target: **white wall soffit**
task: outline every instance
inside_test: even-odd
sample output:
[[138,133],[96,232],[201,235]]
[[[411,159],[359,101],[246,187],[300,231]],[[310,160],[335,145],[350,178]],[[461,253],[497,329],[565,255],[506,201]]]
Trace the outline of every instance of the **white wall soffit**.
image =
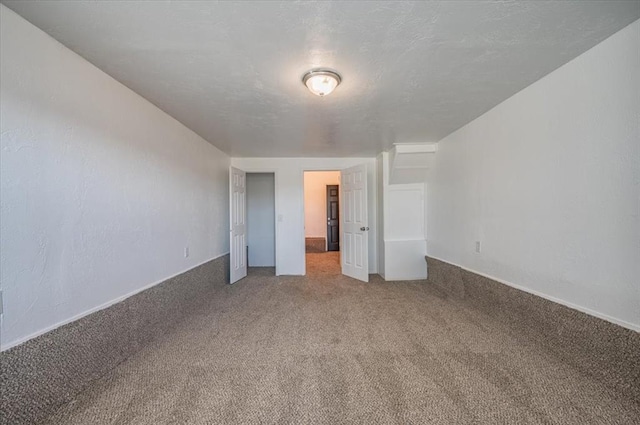
[[389,184],[400,184],[423,183],[426,179],[426,172],[432,165],[433,160],[438,148],[438,143],[405,143],[401,144],[395,144],[389,155],[389,167],[390,171]]

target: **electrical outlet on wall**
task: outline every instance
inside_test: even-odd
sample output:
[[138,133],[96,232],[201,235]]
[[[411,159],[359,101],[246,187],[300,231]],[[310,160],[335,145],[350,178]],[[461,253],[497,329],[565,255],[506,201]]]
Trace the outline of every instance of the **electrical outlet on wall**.
[[480,253],[481,251],[481,241],[476,241],[475,244],[475,251],[476,253]]
[[189,257],[189,248],[188,246],[184,248],[184,256],[185,258]]

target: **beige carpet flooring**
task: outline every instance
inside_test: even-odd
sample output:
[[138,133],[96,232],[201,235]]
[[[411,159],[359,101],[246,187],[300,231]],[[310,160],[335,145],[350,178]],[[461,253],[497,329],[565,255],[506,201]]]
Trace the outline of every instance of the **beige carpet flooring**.
[[322,277],[337,276],[341,275],[340,252],[332,251],[333,252],[313,253],[306,253],[306,272],[308,278],[316,277],[320,278],[319,283],[325,283],[332,282],[332,279],[326,280]]
[[463,424],[638,424],[640,405],[620,397],[541,348],[519,337],[517,330],[497,323],[489,316],[446,299],[439,291],[425,282],[388,283],[373,275],[368,285],[339,275],[338,253],[307,254],[307,277],[275,277],[272,269],[252,269],[247,278],[235,284],[212,287],[208,304],[195,310],[178,328],[127,360],[60,409],[47,423],[67,424]]

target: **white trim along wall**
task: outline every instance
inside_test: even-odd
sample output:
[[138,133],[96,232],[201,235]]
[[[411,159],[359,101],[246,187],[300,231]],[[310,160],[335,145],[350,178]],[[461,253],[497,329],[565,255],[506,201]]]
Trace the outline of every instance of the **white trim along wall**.
[[2,350],[105,307],[177,274],[228,252],[228,177],[229,157],[180,123],[4,6],[0,4],[0,141],[1,149],[0,162],[2,205],[0,212],[0,239],[3,250],[0,262],[0,277],[4,306],[0,327]]
[[428,255],[571,307],[635,330],[640,328],[640,103],[640,21],[636,21],[440,141],[433,166],[427,172],[427,193]]

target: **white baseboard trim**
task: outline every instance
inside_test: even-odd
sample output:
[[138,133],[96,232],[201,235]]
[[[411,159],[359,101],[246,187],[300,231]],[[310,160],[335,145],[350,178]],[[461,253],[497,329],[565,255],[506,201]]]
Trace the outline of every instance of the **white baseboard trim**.
[[565,306],[581,312],[607,321],[634,331],[640,332],[640,324],[636,324],[601,313],[582,306],[577,305],[572,303],[538,291],[486,274],[452,262],[444,260],[428,254],[426,256],[451,265],[498,282],[511,287]]
[[383,277],[383,279],[387,282],[398,282],[417,281],[423,281],[427,279],[427,277],[423,276],[411,277],[413,276],[394,276],[390,277]]
[[93,313],[102,310],[120,302],[130,297],[170,279],[187,272],[209,262],[229,254],[229,252],[226,252],[181,271],[172,275],[149,284],[123,295],[99,305],[83,312],[26,336],[2,346],[0,351],[5,351],[46,333],[56,329],[62,326],[80,319]]

